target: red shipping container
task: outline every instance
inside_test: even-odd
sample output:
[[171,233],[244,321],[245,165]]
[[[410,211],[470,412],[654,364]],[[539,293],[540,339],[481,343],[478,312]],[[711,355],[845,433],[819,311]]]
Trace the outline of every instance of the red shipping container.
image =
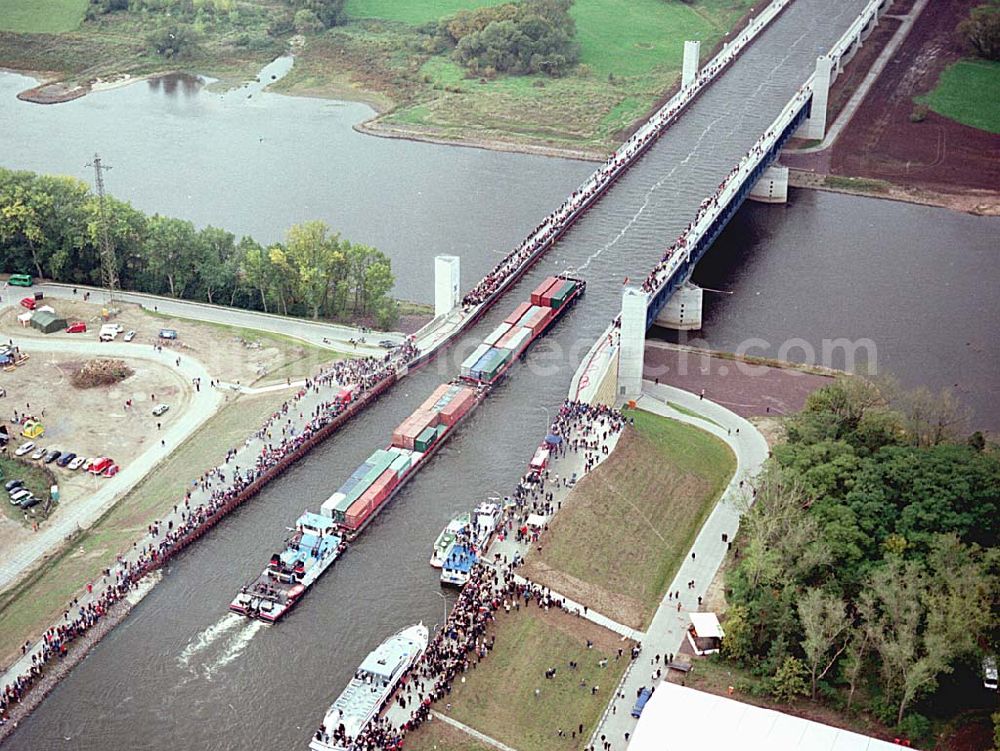
[[551,287],[557,284],[561,285],[561,281],[555,277],[549,277],[532,292],[530,299],[534,305],[548,305],[549,303],[544,301],[545,294],[551,291]]
[[462,390],[441,412],[442,422],[446,425],[450,426],[455,424],[472,406],[475,401],[475,390],[466,388]]
[[439,419],[439,413],[419,410],[412,414],[394,431],[392,441],[393,445],[412,450],[414,440],[426,427],[438,425]]
[[395,471],[388,469],[381,475],[374,482],[349,508],[345,513],[345,526],[351,529],[356,529],[374,512],[379,508],[398,483],[398,477]]
[[431,411],[434,406],[450,389],[450,384],[443,384],[438,386],[432,394],[417,410],[427,412]]
[[512,325],[516,324],[525,313],[532,307],[532,303],[528,302],[521,302],[508,317],[504,319],[504,322]]

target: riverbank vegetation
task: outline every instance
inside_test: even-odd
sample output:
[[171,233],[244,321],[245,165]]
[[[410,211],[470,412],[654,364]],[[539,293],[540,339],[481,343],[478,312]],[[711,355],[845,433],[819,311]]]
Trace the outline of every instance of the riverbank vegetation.
[[627,413],[636,423],[625,431],[610,458],[580,481],[540,539],[541,553],[533,553],[525,563],[522,575],[633,628],[642,629],[648,624],[705,519],[735,471],[735,456],[721,440],[697,428],[636,409]]
[[[394,283],[390,259],[378,249],[343,239],[318,220],[290,227],[285,242],[264,247],[249,237],[237,238],[224,230],[210,226],[197,230],[191,222],[158,215],[148,216],[123,201],[108,197],[105,203],[109,239],[116,255],[118,279],[122,289],[290,315],[350,320],[356,317],[372,317],[384,328],[394,324],[398,306],[389,295]],[[102,285],[100,203],[85,183],[75,178],[0,170],[0,271],[28,273],[70,284]]]
[[977,433],[964,437],[965,414],[950,395],[900,391],[896,385],[844,378],[812,394],[803,411],[787,421],[787,443],[774,447],[773,458],[757,486],[755,503],[745,516],[727,575],[724,658],[738,677],[729,679],[739,691],[769,697],[809,712],[809,704],[850,716],[870,716],[917,742],[927,740],[935,726],[968,709],[988,707],[991,694],[982,688],[981,659],[1000,650],[1000,545],[1000,454]]
[[124,73],[135,75],[178,69],[213,75],[227,81],[252,78],[264,63],[294,46],[296,67],[274,87],[288,93],[365,99],[383,110],[373,127],[419,137],[538,146],[604,156],[678,82],[685,39],[701,39],[705,58],[751,9],[754,0],[542,0],[415,0],[408,2],[349,0],[329,23],[321,11],[333,7],[320,0],[239,0],[130,2],[95,0],[79,28],[58,35],[0,32],[0,65],[17,69],[55,71],[71,84]]

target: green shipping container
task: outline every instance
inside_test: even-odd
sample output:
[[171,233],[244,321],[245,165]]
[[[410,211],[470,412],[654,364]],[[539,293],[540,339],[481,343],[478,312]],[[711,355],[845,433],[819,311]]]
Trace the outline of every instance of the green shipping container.
[[400,475],[410,467],[411,461],[411,455],[399,454],[389,467],[398,475]]
[[436,430],[436,434],[437,438],[441,437],[447,429],[448,426],[443,424],[437,426],[435,430]]
[[433,427],[428,427],[414,440],[414,450],[422,452],[426,452],[438,435],[436,429]]
[[556,294],[555,292],[551,297],[552,303],[552,308],[557,309],[563,305],[576,287],[575,283],[571,281],[566,281]]

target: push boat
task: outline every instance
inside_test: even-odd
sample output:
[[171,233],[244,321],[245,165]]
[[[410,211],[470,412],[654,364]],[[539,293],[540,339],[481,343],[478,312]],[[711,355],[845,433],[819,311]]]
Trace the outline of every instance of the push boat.
[[468,511],[451,520],[438,537],[434,544],[433,551],[430,561],[430,565],[435,568],[442,568],[456,542],[469,535],[471,522],[471,515]]
[[230,605],[230,610],[270,623],[276,622],[294,606],[304,593],[334,562],[346,547],[332,519],[306,511],[298,518],[294,532],[286,541],[284,551],[273,554],[268,565],[258,577],[244,586]]
[[425,651],[428,644],[428,628],[420,623],[402,630],[382,643],[365,658],[348,685],[328,709],[322,723],[314,734],[309,746],[312,751],[354,751],[357,739],[381,711],[404,676]]
[[[459,377],[438,387],[422,405],[396,428],[388,445],[372,453],[321,506],[318,515],[307,512],[309,517],[323,517],[322,531],[338,538],[338,556],[345,544],[354,540],[389,502],[447,440],[452,433],[485,398],[535,340],[546,333],[585,292],[585,280],[562,276],[547,277],[531,294],[530,301],[520,303],[509,316],[486,337],[483,342],[462,364]],[[243,588],[230,605],[230,610],[273,623],[289,611],[332,561],[321,567],[314,576],[307,576],[308,565],[296,580],[294,567],[289,582],[273,592],[276,580],[284,583],[289,576],[273,556],[272,562],[258,578]],[[346,402],[354,397],[348,389],[337,396]]]

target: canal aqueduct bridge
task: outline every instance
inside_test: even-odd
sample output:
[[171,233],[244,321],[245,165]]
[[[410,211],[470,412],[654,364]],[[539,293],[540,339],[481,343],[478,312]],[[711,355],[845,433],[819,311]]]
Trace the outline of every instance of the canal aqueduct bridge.
[[[871,0],[848,30],[826,54],[817,59],[815,70],[761,137],[724,180],[714,195],[707,198],[692,222],[641,286],[626,285],[623,291],[620,325],[620,351],[608,359],[609,368],[617,361],[617,393],[619,397],[634,397],[641,393],[645,335],[655,323],[679,329],[700,328],[702,291],[688,282],[694,268],[747,198],[772,203],[785,202],[787,195],[788,170],[776,164],[782,148],[792,136],[821,140],[826,134],[828,89],[877,24],[879,16],[892,0]],[[697,60],[696,52],[689,56],[686,47],[684,80],[694,79],[688,71],[689,57]]]

